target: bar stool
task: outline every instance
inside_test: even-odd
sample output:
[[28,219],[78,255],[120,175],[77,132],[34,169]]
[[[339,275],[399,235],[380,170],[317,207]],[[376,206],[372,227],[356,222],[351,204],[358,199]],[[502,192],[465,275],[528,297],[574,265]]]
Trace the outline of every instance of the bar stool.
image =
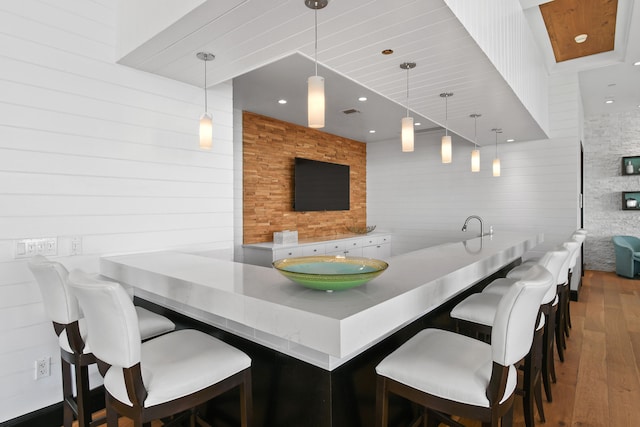
[[252,419],[251,360],[245,353],[203,332],[187,329],[171,332],[141,343],[137,314],[125,290],[118,283],[96,279],[79,270],[73,270],[68,277],[69,285],[84,311],[88,330],[88,341],[98,362],[104,381],[108,427],[118,427],[117,414],[123,415],[133,420],[134,427],[149,425],[152,420],[160,419],[191,410],[191,426],[195,425],[195,408],[232,389],[240,388],[241,427],[251,426]]
[[[583,247],[584,242],[587,236],[586,230],[580,229],[575,231],[572,235],[572,239],[579,243],[579,247],[575,251],[573,255],[570,263],[569,278],[568,277],[569,285],[569,290],[570,292],[572,278],[574,269],[577,264],[577,258]],[[573,326],[571,325],[570,306],[570,298],[568,298],[566,302],[566,332],[568,337],[569,329]],[[581,268],[581,275],[583,271],[583,268]],[[582,261],[582,255],[581,258]]]
[[[564,323],[564,292],[568,283],[568,272],[574,246],[569,241],[557,246],[556,250],[561,250],[565,253],[562,264],[549,267],[556,278],[556,298],[549,304],[544,304],[540,307],[546,318],[546,327],[544,341],[543,360],[543,372],[542,376],[545,393],[549,402],[553,401],[551,382],[556,382],[556,378],[554,358],[554,341],[558,350],[559,358],[564,361],[564,338],[562,330]],[[507,279],[499,279],[485,288],[483,292],[503,294],[508,286],[508,280],[518,280],[526,273],[532,260],[507,272]],[[542,262],[541,258],[536,262]],[[501,284],[498,280],[504,280]],[[561,338],[557,337],[560,332]]]
[[[90,388],[88,370],[88,366],[95,363],[96,359],[86,344],[87,334],[86,322],[80,315],[80,310],[77,302],[67,285],[68,271],[62,264],[49,260],[42,256],[36,255],[29,260],[28,265],[38,284],[41,292],[46,313],[53,323],[54,330],[58,337],[61,355],[61,363],[63,387],[63,417],[64,427],[71,427],[74,417],[77,419],[80,427],[87,427],[94,424],[91,421]],[[136,307],[141,338],[146,339],[174,330],[176,325],[165,317],[152,312],[141,307]],[[75,376],[76,397],[74,399],[73,386]]]
[[[522,386],[523,404],[526,426],[534,426],[533,411],[534,398],[541,420],[545,420],[541,397],[541,379],[548,401],[552,400],[550,384],[553,342],[554,324],[554,315],[553,304],[556,299],[557,286],[550,286],[542,299],[539,309],[544,316],[544,320],[537,328],[534,337],[534,344],[528,357],[524,360],[525,380]],[[480,333],[486,336],[491,333],[496,311],[501,299],[518,280],[507,278],[500,278],[489,284],[483,292],[470,295],[454,307],[451,311],[450,316],[455,319],[458,331],[473,336]],[[544,254],[540,261],[524,271],[524,278],[535,265],[541,266],[548,270],[554,279],[554,284],[570,253],[562,247]]]
[[435,417],[453,426],[450,414],[480,420],[485,426],[512,425],[513,403],[517,380],[517,372],[514,364],[521,360],[530,350],[542,298],[554,281],[553,276],[543,266],[533,266],[526,278],[513,285],[500,301],[491,332],[491,344],[452,332],[435,329],[426,329],[418,333],[377,365],[376,427],[388,427],[388,395],[394,394],[419,404],[425,409],[428,418],[423,425],[438,425],[430,417]]

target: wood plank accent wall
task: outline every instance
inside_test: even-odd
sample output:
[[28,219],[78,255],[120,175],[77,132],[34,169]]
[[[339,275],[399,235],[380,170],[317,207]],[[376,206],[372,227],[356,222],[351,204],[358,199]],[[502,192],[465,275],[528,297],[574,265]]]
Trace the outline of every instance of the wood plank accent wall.
[[[360,227],[366,225],[366,143],[340,137],[317,130],[281,121],[249,112],[243,112],[243,219],[243,239],[245,244],[273,241],[273,232],[285,230],[297,230],[299,239],[330,237],[345,234],[347,226],[355,225]],[[294,157],[300,157],[350,166],[350,211],[295,212],[293,208],[294,192]]]

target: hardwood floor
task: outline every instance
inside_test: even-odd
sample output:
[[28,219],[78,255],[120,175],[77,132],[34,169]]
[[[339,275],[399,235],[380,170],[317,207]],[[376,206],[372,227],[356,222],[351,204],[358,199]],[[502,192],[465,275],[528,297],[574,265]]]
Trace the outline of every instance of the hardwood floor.
[[[619,277],[614,273],[587,271],[583,279],[583,286],[580,293],[580,302],[571,301],[571,316],[573,328],[568,339],[564,364],[556,358],[557,383],[553,385],[553,403],[544,402],[546,423],[542,424],[536,415],[536,425],[548,427],[562,426],[591,427],[634,427],[640,424],[640,281]],[[514,416],[514,427],[524,427],[521,400],[517,398]],[[467,425],[475,427],[481,424],[472,422]]]
[[[548,427],[562,426],[591,427],[634,427],[640,424],[640,280],[632,280],[619,277],[613,273],[586,271],[579,302],[571,301],[572,330],[568,339],[564,364],[556,358],[557,383],[553,385],[553,402],[544,404],[546,423],[542,425],[536,417],[537,425]],[[514,427],[525,427],[520,398],[516,400],[516,407],[514,415]],[[119,427],[128,427],[132,425],[129,420],[121,419]],[[478,422],[464,422],[470,427],[480,426]],[[158,427],[161,423],[154,423],[152,427]]]

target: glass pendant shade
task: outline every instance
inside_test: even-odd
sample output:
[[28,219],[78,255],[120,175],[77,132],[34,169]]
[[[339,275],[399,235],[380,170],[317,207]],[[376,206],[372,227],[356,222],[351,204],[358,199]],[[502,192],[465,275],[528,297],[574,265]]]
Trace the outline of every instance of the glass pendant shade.
[[204,62],[204,101],[205,111],[201,116],[199,122],[199,147],[202,149],[211,149],[213,136],[212,132],[213,128],[212,123],[212,114],[208,112],[207,91],[207,62],[215,59],[215,55],[207,52],[197,52],[196,57]]
[[212,115],[206,111],[200,118],[199,133],[200,141],[199,146],[203,149],[210,149],[212,145]]
[[312,128],[323,128],[325,125],[325,105],[324,82],[324,78],[320,76],[315,75],[308,78],[308,126]]
[[441,138],[441,155],[442,163],[447,164],[452,162],[452,145],[451,136],[446,135]]
[[402,130],[401,131],[401,136],[402,152],[414,152],[414,121],[412,117],[404,117],[401,121]]
[[478,149],[474,149],[473,151],[472,149],[471,162],[471,171],[474,172],[479,172],[480,170],[480,152]]
[[495,158],[493,161],[493,176],[495,177],[499,177],[500,175],[500,160],[499,158]]

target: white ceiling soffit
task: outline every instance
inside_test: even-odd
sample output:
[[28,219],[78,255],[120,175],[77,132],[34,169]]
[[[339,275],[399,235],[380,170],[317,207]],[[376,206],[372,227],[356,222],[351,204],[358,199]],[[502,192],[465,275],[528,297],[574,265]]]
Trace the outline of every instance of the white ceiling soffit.
[[[468,117],[473,113],[483,114],[478,120],[478,145],[490,144],[496,139],[491,128],[502,127],[504,138],[514,138],[519,141],[546,139],[545,134],[482,51],[442,0],[353,0],[345,1],[331,0],[326,8],[318,11],[318,60],[324,67],[378,95],[381,102],[389,99],[402,107],[406,106],[406,72],[398,67],[403,62],[417,62],[417,67],[409,71],[410,91],[410,108],[415,114],[428,118],[436,125],[445,125],[444,101],[438,94],[452,91],[455,95],[449,99],[448,127],[462,137],[470,140],[474,139],[474,121]],[[265,82],[258,91],[253,91],[252,96],[234,101],[252,111],[300,124],[300,120],[277,115],[279,105],[275,102],[272,109],[257,104],[282,98],[268,80],[269,68],[262,75],[260,68],[279,60],[288,60],[292,53],[300,52],[312,66],[303,71],[285,70],[287,80],[299,90],[289,96],[306,102],[306,78],[313,73],[312,62],[308,58],[314,58],[314,12],[305,6],[303,0],[260,0],[232,1],[208,0],[182,17],[169,27],[121,59],[120,63],[200,87],[203,80],[201,62],[194,56],[197,51],[209,51],[217,57],[208,69],[207,81],[213,85],[240,76],[234,85],[253,79]],[[326,79],[327,97],[337,97],[336,108],[357,108],[356,101],[341,98],[342,93],[331,93],[331,82]],[[382,137],[376,134],[354,139],[368,141],[378,140]],[[331,128],[329,111],[325,131],[340,134]],[[382,49],[393,49],[395,53],[386,57],[381,54]],[[389,116],[397,116],[396,108],[388,107]],[[401,116],[393,117],[398,129]],[[242,88],[236,88],[236,93],[241,97]],[[388,131],[399,135],[399,130]],[[361,131],[368,125],[361,124]]]
[[[640,66],[633,66],[634,62],[640,61],[640,2],[632,0],[618,0],[614,50],[597,54],[556,63],[550,41],[538,5],[547,1],[533,0],[520,0],[530,26],[544,56],[546,65],[550,74],[563,73],[578,73],[583,109],[586,117],[637,110],[640,105]],[[609,104],[604,102],[609,99],[613,99],[615,103]]]

